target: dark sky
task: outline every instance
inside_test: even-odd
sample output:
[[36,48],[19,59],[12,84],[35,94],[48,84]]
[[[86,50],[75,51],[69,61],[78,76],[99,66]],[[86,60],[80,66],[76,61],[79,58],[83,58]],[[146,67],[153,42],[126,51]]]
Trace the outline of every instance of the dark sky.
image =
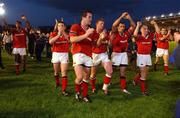
[[82,10],[87,9],[93,11],[94,15],[93,19],[95,20],[96,19],[101,17],[105,18],[108,28],[112,23],[119,15],[120,14],[125,11],[129,12],[136,21],[141,19],[143,17],[147,16],[151,16],[172,13],[170,12],[176,13],[180,11],[180,0],[0,0],[5,3],[6,11],[6,16],[8,20],[9,23],[14,23],[16,19],[20,19],[18,18],[23,14],[25,14],[33,25],[35,26],[44,25],[53,25],[55,20],[56,19],[60,19],[58,18],[64,17],[64,21],[68,24],[73,24],[71,23],[79,22],[80,14]]

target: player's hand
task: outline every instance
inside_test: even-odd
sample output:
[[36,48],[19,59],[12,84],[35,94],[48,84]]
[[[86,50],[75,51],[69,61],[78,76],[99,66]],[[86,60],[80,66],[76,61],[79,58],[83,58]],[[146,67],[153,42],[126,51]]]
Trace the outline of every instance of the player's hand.
[[104,29],[102,33],[100,35],[100,39],[103,40],[104,40],[107,35],[107,31]]
[[85,34],[87,37],[93,33],[94,32],[94,28],[89,28],[86,32],[86,34]]
[[138,28],[139,27],[143,24],[139,21],[137,23]]
[[172,33],[171,32],[171,28],[169,27],[166,29],[168,30],[168,34]]
[[129,19],[127,20],[131,19],[131,17],[127,12],[127,15],[124,16],[124,19]]
[[121,17],[124,18],[128,15],[128,12],[123,12],[125,13],[122,13]]
[[152,25],[156,24],[155,20],[153,20],[150,22]]
[[60,37],[63,33],[60,29],[58,32],[58,36]]

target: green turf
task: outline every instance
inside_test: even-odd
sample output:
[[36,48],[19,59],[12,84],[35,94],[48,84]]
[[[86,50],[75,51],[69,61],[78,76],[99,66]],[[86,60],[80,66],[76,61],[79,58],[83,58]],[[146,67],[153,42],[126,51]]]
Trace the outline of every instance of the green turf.
[[37,63],[37,62],[28,58],[28,68],[26,73],[22,73],[18,76],[15,75],[13,63],[13,57],[8,55],[3,51],[3,61],[5,66],[5,70],[0,70],[0,118],[175,118],[175,106],[176,102],[180,96],[180,72],[172,67],[171,68],[169,76],[164,76],[163,73],[162,63],[156,72],[151,71],[149,74],[148,81],[150,96],[148,97],[143,97],[140,92],[140,87],[134,87],[131,82],[132,78],[136,73],[130,69],[127,73],[128,82],[127,85],[130,92],[132,92],[132,95],[126,95],[120,92],[119,85],[118,73],[116,72],[114,73],[111,86],[110,87],[111,92],[111,96],[104,96],[101,90],[102,84],[102,78],[104,74],[103,69],[100,69],[97,76],[98,80],[97,87],[98,85],[98,93],[93,95],[89,93],[92,100],[92,103],[75,102],[74,97],[74,72],[71,66],[68,76],[69,76],[69,82],[68,91],[72,93],[70,97],[63,97],[60,93],[60,89],[55,89],[54,84],[53,72],[51,63],[46,63],[45,60],[41,63]]

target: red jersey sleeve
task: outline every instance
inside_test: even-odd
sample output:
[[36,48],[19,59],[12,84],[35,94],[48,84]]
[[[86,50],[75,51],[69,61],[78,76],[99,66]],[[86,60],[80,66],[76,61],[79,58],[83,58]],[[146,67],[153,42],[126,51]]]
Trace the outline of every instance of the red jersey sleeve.
[[79,28],[79,25],[77,24],[73,24],[70,29],[69,35],[70,37],[75,36],[77,36]]
[[56,36],[58,34],[55,32],[51,32],[50,34],[50,38],[52,38]]

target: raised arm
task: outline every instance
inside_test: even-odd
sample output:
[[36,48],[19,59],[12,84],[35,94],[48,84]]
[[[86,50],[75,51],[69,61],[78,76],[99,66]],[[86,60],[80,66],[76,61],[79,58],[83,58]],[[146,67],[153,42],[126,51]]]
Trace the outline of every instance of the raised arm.
[[130,15],[128,13],[124,18],[128,20],[129,20],[130,24],[130,26],[134,29],[136,26],[134,21]]
[[129,14],[126,12],[125,12],[121,14],[122,15],[118,17],[114,22],[112,26],[113,27],[117,27],[122,19],[123,18],[127,15]]
[[159,34],[160,33],[160,29],[157,23],[153,20],[150,22],[154,27],[157,34],[158,33]]
[[138,35],[139,30],[142,24],[142,23],[138,21],[133,35],[135,37],[139,36]]
[[7,21],[5,17],[3,17],[3,30],[11,32],[12,31],[8,25]]
[[57,19],[55,19],[54,31],[56,31],[58,23]]

